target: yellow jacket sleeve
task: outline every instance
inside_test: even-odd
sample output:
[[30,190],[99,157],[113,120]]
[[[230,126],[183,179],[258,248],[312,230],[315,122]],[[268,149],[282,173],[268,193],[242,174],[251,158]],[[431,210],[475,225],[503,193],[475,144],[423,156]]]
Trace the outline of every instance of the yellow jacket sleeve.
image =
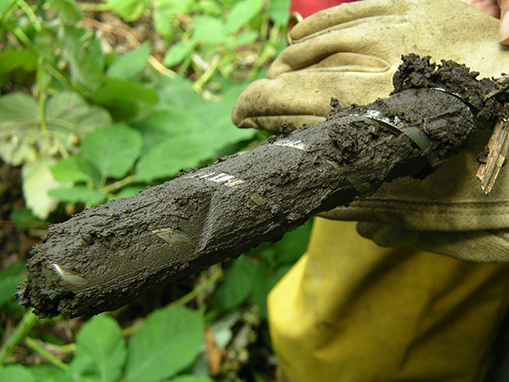
[[421,381],[480,382],[487,366],[489,348],[507,306],[509,289],[508,264],[493,264],[473,263],[406,248],[382,248],[357,234],[354,223],[326,220],[317,218],[308,252],[274,289],[269,296],[269,316],[274,347],[279,359],[282,381],[295,382],[330,382]]

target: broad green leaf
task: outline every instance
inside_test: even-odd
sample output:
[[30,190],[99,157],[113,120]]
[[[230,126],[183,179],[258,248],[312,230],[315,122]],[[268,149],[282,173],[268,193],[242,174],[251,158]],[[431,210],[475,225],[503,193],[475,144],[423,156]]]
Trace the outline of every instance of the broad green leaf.
[[9,78],[12,72],[16,70],[22,70],[26,72],[34,72],[36,68],[37,60],[37,56],[33,52],[25,50],[6,50],[0,53],[0,86],[2,86]]
[[80,139],[84,136],[97,128],[106,126],[111,123],[111,118],[107,111],[97,106],[91,106],[86,102],[82,96],[77,93],[68,91],[62,91],[49,98],[46,104],[46,119],[49,129],[59,133],[70,134],[76,134]]
[[163,61],[164,65],[170,67],[175,65],[181,62],[189,56],[192,52],[196,44],[195,40],[187,41],[181,40],[174,44],[168,51],[165,55]]
[[133,166],[140,153],[142,145],[142,141],[141,134],[136,130],[123,123],[119,123],[110,127],[97,130],[86,136],[81,144],[82,156],[83,158],[94,165],[99,171],[104,179],[109,177],[118,178],[123,178]]
[[48,191],[61,186],[64,184],[55,181],[51,172],[50,168],[55,162],[54,158],[42,157],[32,162],[27,163],[22,167],[23,194],[27,205],[32,211],[34,215],[42,219],[46,219],[49,215],[58,205],[58,201],[48,195]]
[[128,21],[133,21],[137,19],[146,9],[150,1],[144,0],[103,0],[112,7],[112,11],[124,19]]
[[122,337],[120,325],[112,318],[104,314],[102,314],[92,318],[83,325],[80,330],[76,339],[76,353],[75,357],[71,363],[71,370],[74,362],[80,362],[79,358],[87,358],[92,360],[91,367],[85,374],[98,375],[101,382],[112,382],[117,380],[121,373],[126,357],[127,352],[124,338]]
[[196,16],[193,20],[193,39],[201,43],[213,45],[220,43],[226,43],[229,37],[229,35],[225,26],[225,25],[221,19],[209,16]]
[[55,165],[50,168],[55,179],[56,180],[62,182],[92,182],[97,185],[99,185],[101,180],[101,174],[97,168],[97,167],[82,157],[75,156],[71,156],[66,158],[61,158]]
[[102,202],[106,199],[106,194],[100,190],[96,190],[90,189],[84,186],[78,185],[68,188],[56,188],[49,191],[48,195],[59,200],[63,202],[72,203],[82,202],[93,206],[97,205]]
[[138,186],[132,186],[123,188],[121,191],[116,194],[111,198],[108,200],[114,200],[122,198],[126,198],[130,197],[143,190],[146,189],[146,186],[140,186],[142,185]]
[[9,381],[22,382],[36,382],[35,378],[29,369],[20,365],[8,365],[0,368],[0,381],[11,382]]
[[224,279],[215,291],[214,297],[217,304],[220,309],[227,310],[234,308],[244,302],[251,294],[253,287],[253,276],[256,268],[257,268],[256,264],[251,261],[249,257],[245,256],[241,256],[233,261],[227,271]]
[[235,4],[235,5],[231,10],[228,16],[226,23],[226,29],[228,34],[233,34],[237,32],[244,26],[248,24],[254,17],[260,13],[263,5],[263,0],[242,0]]
[[89,88],[96,89],[103,81],[103,76],[104,58],[101,51],[100,42],[97,38],[87,39],[86,36],[87,32],[83,29],[76,28],[72,26],[67,26],[64,28],[63,41],[63,53],[69,64],[71,76],[71,79]]
[[159,99],[157,93],[152,89],[142,83],[113,78],[108,78],[103,86],[97,89],[94,95],[97,102],[105,106],[111,113],[115,120],[129,120],[137,116],[143,108],[156,103]]
[[173,32],[173,28],[171,20],[176,13],[186,14],[190,12],[195,1],[193,0],[159,0],[155,2],[155,7],[153,17],[155,30],[162,36],[169,40]]
[[17,136],[13,136],[9,137],[0,137],[0,156],[4,161],[12,166],[17,166],[21,165],[26,162],[33,161],[37,156],[37,151],[33,144],[34,141],[30,139],[21,139]]
[[268,13],[271,20],[278,23],[282,25],[287,25],[289,17],[290,11],[289,13],[290,5],[290,0],[272,0],[269,2]]
[[311,232],[312,222],[310,219],[307,223],[292,231],[285,234],[282,239],[276,243],[270,245],[273,250],[275,250],[277,260],[280,262],[293,263],[297,261],[306,251]]
[[205,376],[186,375],[182,375],[171,379],[170,382],[214,382],[214,380],[209,377]]
[[139,181],[147,181],[169,177],[176,174],[181,169],[187,169],[194,166],[203,161],[212,157],[213,153],[208,146],[206,142],[206,137],[202,134],[196,133],[194,134],[187,134],[169,138],[155,147],[147,154],[142,157],[137,164],[135,172],[135,178]]
[[153,382],[170,377],[189,366],[199,354],[203,343],[203,319],[200,313],[183,307],[179,308],[165,308],[151,313],[143,325],[134,335],[129,343],[126,370],[127,379],[131,382]]
[[36,365],[38,366],[32,365],[30,368],[30,370],[35,377],[37,382],[70,382],[67,373],[63,370],[55,366],[51,365],[42,365]]
[[223,4],[219,4],[213,0],[202,0],[200,1],[196,1],[194,5],[192,11],[198,13],[208,15],[216,17],[222,17],[222,15],[224,8]]
[[232,40],[228,42],[227,46],[235,47],[237,46],[249,44],[254,42],[258,37],[258,32],[252,30],[244,32],[238,35]]
[[83,355],[78,357],[74,357],[69,366],[70,366],[66,372],[67,381],[92,382],[102,382],[98,373],[96,369],[93,358],[87,356],[83,354]]
[[143,143],[142,154],[146,154],[152,151],[157,145],[173,136],[177,136],[180,134],[184,134],[188,130],[192,117],[188,111],[184,109],[173,108],[153,113],[145,118],[131,124],[143,135]]
[[130,79],[136,76],[137,74],[148,66],[148,58],[150,54],[150,46],[148,42],[145,42],[137,48],[128,52],[118,59],[109,67],[107,72],[110,77],[122,79]]
[[27,94],[19,92],[15,92],[0,97],[0,134],[3,136],[10,135],[8,136],[16,135],[25,136],[31,134],[30,130],[36,128],[39,120],[38,105],[36,100]]
[[48,2],[51,9],[58,11],[60,14],[60,19],[66,24],[72,24],[78,22],[82,17],[74,0],[49,0]]
[[0,97],[0,154],[5,162],[14,165],[19,165],[25,162],[33,161],[37,156],[38,152],[48,155],[54,155],[58,146],[63,147],[68,151],[73,152],[80,138],[99,127],[111,124],[111,118],[105,110],[95,106],[89,106],[79,94],[67,91],[58,93],[47,100],[45,106],[45,117],[47,133],[42,130],[37,101],[33,97],[19,92]]
[[204,103],[203,97],[193,89],[193,83],[189,80],[180,76],[174,78],[160,77],[157,85],[155,88],[159,98],[159,103],[160,109],[164,110],[171,109],[188,110]]
[[277,270],[275,271],[267,266],[267,264],[260,260],[252,275],[252,290],[251,299],[259,308],[261,316],[266,319],[268,317],[267,306],[267,297],[269,293],[289,269],[289,265],[281,269],[281,271]]
[[[231,111],[234,103],[240,93],[242,86],[233,88],[226,92],[222,101],[214,102],[194,101],[193,103],[181,106],[182,116],[180,120],[169,120],[165,122],[166,128],[178,127],[179,135],[170,135],[166,138],[161,138],[161,142],[152,148],[141,157],[136,166],[135,174],[136,180],[145,181],[167,178],[176,174],[178,170],[198,166],[206,160],[214,158],[215,154],[224,146],[250,138],[255,134],[254,130],[236,128],[231,121]],[[173,109],[169,105],[167,109]],[[186,129],[182,130],[185,125]]]
[[8,6],[12,3],[13,3],[13,0],[0,0],[0,12],[2,12],[7,9]]
[[23,262],[18,262],[5,269],[0,272],[0,308],[9,301],[14,300],[15,293],[17,292],[17,288],[18,282],[22,279],[21,275],[24,269],[25,263]]

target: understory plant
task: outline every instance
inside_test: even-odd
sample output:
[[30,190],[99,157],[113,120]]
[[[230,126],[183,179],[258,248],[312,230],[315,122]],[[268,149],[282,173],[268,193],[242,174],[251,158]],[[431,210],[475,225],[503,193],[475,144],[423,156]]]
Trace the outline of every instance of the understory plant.
[[[3,164],[21,170],[22,201],[12,200],[0,227],[15,226],[24,240],[36,240],[48,224],[65,219],[79,210],[133,194],[142,189],[173,178],[182,169],[203,166],[225,155],[254,147],[268,137],[268,133],[236,128],[229,119],[235,100],[249,82],[264,75],[267,65],[285,45],[289,0],[112,0],[84,2],[77,0],[0,0],[0,28],[2,35],[0,58],[0,158]],[[142,381],[208,382],[213,381],[270,381],[275,363],[267,333],[267,293],[304,252],[311,225],[307,224],[274,244],[264,244],[237,259],[220,264],[114,312],[104,313],[92,318],[38,320],[31,311],[21,308],[13,298],[18,281],[24,277],[24,255],[7,251],[0,255],[0,338],[0,381],[87,381],[91,382]],[[7,195],[0,186],[0,197]]]

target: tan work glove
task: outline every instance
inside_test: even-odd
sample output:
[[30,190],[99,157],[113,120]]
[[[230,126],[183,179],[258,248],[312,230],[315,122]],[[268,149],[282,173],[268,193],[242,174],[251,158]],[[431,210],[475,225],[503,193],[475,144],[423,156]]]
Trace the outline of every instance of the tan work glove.
[[[282,123],[295,127],[321,122],[330,109],[328,105],[332,96],[344,104],[368,103],[380,97],[386,97],[392,89],[392,77],[400,62],[401,55],[411,53],[432,56],[434,60],[449,59],[462,63],[481,73],[481,77],[498,77],[509,70],[509,52],[498,43],[497,37],[499,21],[458,0],[368,0],[334,7],[315,14],[295,26],[290,35],[292,42],[272,64],[266,79],[253,82],[239,98],[233,112],[233,120],[238,126],[261,128],[278,132]],[[506,168],[502,170],[494,190],[488,197],[484,195],[475,176],[477,168],[476,155],[483,150],[491,132],[479,132],[471,141],[467,150],[452,158],[424,181],[405,178],[385,185],[371,197],[359,200],[346,207],[339,207],[326,215],[336,219],[378,223],[371,226],[364,224],[360,232],[383,245],[411,244],[422,249],[460,258],[481,261],[509,261],[509,234],[505,230],[509,228],[509,175]],[[484,246],[472,246],[475,237],[490,235],[495,230],[500,240],[495,241],[490,253],[483,252]],[[454,232],[454,245],[444,245],[444,234]],[[392,235],[391,227],[383,224],[391,224],[400,233],[413,231],[413,235]],[[470,243],[467,247],[462,245],[462,236]],[[398,241],[397,237],[406,238],[405,242]]]

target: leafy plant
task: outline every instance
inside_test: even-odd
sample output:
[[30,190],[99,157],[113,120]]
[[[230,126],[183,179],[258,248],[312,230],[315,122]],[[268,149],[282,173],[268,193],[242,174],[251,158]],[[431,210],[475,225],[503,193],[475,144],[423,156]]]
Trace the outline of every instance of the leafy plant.
[[[12,208],[10,223],[22,229],[30,229],[66,217],[69,213],[116,198],[129,196],[146,187],[172,178],[183,168],[203,166],[221,156],[252,147],[264,140],[269,134],[235,128],[229,118],[233,104],[248,82],[263,75],[265,66],[284,46],[289,0],[233,0],[110,0],[91,2],[72,0],[0,0],[0,30],[4,38],[0,55],[0,157],[6,164],[22,167],[22,185],[25,207]],[[278,243],[262,245],[237,259],[218,265],[187,281],[189,285],[170,302],[158,302],[142,313],[132,307],[86,320],[71,320],[60,317],[53,320],[38,321],[30,310],[24,311],[14,301],[15,287],[23,272],[24,258],[0,271],[0,306],[3,342],[0,351],[0,380],[33,381],[160,381],[193,382],[267,380],[258,369],[246,377],[242,367],[250,362],[249,353],[264,353],[264,367],[270,367],[270,345],[266,333],[266,294],[304,252],[310,230],[309,224],[290,233]],[[24,358],[24,365],[14,364]]]

